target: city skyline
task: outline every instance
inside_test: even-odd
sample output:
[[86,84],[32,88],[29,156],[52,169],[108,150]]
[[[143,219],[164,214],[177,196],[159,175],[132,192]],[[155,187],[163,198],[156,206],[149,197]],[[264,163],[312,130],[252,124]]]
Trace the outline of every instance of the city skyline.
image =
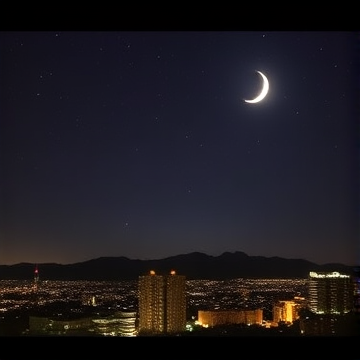
[[[216,256],[226,252],[242,251],[251,256],[279,257],[291,259],[304,259],[318,264],[339,263],[352,266],[359,263],[358,142],[359,46],[357,33],[334,31],[265,32],[249,31],[1,31],[0,50],[2,60],[0,94],[1,109],[0,194],[0,265],[10,265],[23,262],[70,264],[107,256],[123,256],[131,259],[152,260],[195,252]],[[264,99],[256,103],[245,102],[260,95],[262,83]]]

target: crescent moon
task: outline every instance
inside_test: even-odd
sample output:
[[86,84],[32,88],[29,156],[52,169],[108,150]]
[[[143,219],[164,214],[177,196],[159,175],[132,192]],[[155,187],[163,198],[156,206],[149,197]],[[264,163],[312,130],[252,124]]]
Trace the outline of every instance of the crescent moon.
[[250,103],[257,103],[264,99],[266,96],[269,90],[269,82],[267,78],[262,72],[258,71],[257,71],[261,76],[263,80],[263,87],[259,95],[255,98],[251,100],[244,100],[245,102]]

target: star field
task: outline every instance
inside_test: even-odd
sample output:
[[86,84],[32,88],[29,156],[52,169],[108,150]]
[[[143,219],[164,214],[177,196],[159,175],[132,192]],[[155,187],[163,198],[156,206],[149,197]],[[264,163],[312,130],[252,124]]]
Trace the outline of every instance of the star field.
[[[0,36],[1,68],[0,100],[1,108],[0,197],[0,263],[43,262],[73,263],[103,256],[124,256],[135,259],[156,259],[196,251],[216,256],[226,251],[243,251],[249,255],[301,258],[318,263],[338,262],[351,265],[358,262],[358,114],[359,72],[356,52],[359,48],[356,33],[343,32],[149,31],[88,31],[40,32],[2,31]],[[270,89],[264,100],[257,104],[248,104],[243,101],[258,93],[261,79],[255,71],[262,71],[269,79]]]

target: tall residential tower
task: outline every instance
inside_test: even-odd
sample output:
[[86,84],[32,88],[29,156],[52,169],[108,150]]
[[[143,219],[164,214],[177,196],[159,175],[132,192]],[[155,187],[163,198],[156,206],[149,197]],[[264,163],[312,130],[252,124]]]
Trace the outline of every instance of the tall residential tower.
[[150,275],[144,275],[139,277],[139,335],[144,334],[150,335],[179,333],[185,331],[186,327],[186,280],[185,276],[176,274],[175,271],[171,271],[169,275],[157,275],[154,271],[150,271]]
[[333,272],[325,273],[311,272],[309,273],[308,288],[308,309],[315,314],[345,314],[353,310],[353,297],[354,299],[353,290],[353,283],[350,275]]

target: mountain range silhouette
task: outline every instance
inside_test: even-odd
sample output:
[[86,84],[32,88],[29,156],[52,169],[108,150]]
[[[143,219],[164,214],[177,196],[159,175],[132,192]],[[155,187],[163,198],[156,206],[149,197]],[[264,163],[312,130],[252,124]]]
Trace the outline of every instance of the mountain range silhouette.
[[[148,274],[152,269],[158,274],[169,274],[171,270],[175,270],[177,274],[186,276],[187,280],[198,279],[221,280],[240,278],[307,278],[310,271],[325,272],[337,271],[341,273],[353,274],[353,267],[338,263],[330,263],[321,265],[302,259],[289,259],[278,257],[249,256],[243,252],[237,251],[232,253],[226,252],[218,256],[213,256],[198,252],[194,252],[155,260],[146,260],[130,259],[126,257],[101,257],[87,261],[64,265],[55,263],[49,263],[37,264],[39,271],[39,280],[91,280],[104,281],[137,280],[140,275]],[[0,265],[0,280],[32,280],[34,275],[35,263],[20,263],[12,265]]]

